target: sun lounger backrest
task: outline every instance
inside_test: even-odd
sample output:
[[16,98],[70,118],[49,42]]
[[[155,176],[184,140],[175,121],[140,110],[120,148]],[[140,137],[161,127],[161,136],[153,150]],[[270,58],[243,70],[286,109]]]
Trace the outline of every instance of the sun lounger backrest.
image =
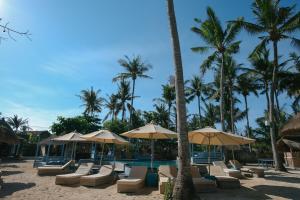
[[89,174],[90,171],[93,166],[93,163],[81,163],[79,167],[78,168],[75,173],[77,174],[81,174],[85,175]]
[[227,168],[226,164],[222,161],[214,161],[213,164],[215,166],[219,166],[223,168],[223,169],[227,169]]
[[105,165],[101,166],[101,167],[99,171],[99,174],[104,175],[110,175],[111,174],[113,170],[113,166],[111,165]]
[[130,172],[129,176],[130,178],[145,179],[147,172],[147,167],[143,166],[132,166]]
[[191,166],[191,172],[192,178],[201,178],[201,176],[199,172],[199,170],[197,166]]
[[214,176],[226,176],[225,172],[224,172],[222,167],[218,166],[210,166],[210,174]]
[[115,162],[114,165],[114,171],[125,171],[125,164],[120,162]]
[[243,167],[242,166],[239,162],[240,161],[235,160],[231,160],[229,161],[233,168],[235,168],[235,169],[239,170]]
[[66,168],[73,163],[75,162],[72,160],[69,161],[62,166],[62,169],[65,169]]
[[160,165],[158,171],[159,176],[167,177],[172,178],[176,178],[177,176],[177,170],[175,166],[164,165]]

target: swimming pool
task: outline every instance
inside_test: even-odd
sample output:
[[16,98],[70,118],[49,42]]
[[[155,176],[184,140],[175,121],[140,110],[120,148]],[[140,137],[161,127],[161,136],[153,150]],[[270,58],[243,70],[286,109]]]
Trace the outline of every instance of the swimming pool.
[[[119,161],[115,161],[118,162],[123,163],[131,167],[132,166],[147,166],[149,169],[151,166],[151,161],[149,160],[117,160]],[[166,160],[164,161],[153,161],[153,168],[157,168],[161,165],[165,165],[176,166],[177,164],[176,160]]]

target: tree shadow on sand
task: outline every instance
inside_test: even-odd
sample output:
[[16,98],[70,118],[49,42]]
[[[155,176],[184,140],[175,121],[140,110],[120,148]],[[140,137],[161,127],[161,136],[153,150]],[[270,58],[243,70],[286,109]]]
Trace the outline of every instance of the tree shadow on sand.
[[257,186],[253,186],[254,189],[261,193],[263,193],[269,195],[273,195],[279,197],[290,199],[297,199],[300,195],[300,189],[298,188],[291,187],[279,186],[263,185],[259,185]]
[[126,195],[131,196],[137,196],[141,195],[139,196],[147,195],[151,194],[153,191],[157,191],[157,188],[155,187],[156,188],[152,187],[146,187],[139,189],[137,192],[133,193],[126,193]]
[[24,183],[14,182],[12,183],[5,183],[4,182],[3,187],[0,193],[0,198],[3,198],[14,193],[15,192],[22,190],[24,190],[35,186],[37,184],[33,183]]
[[25,173],[22,171],[2,171],[2,176],[7,176],[16,174]]
[[290,183],[300,183],[300,178],[296,177],[284,176],[273,175],[269,176],[266,176],[265,179],[268,180],[283,182]]

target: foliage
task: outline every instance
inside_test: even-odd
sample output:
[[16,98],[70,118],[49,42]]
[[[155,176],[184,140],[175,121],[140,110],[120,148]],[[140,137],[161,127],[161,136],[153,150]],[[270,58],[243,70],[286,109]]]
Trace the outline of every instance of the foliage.
[[18,132],[20,127],[25,126],[27,126],[28,122],[28,120],[26,119],[24,119],[20,117],[17,116],[19,115],[15,115],[12,117],[7,118],[7,122],[14,130],[16,134]]
[[60,116],[57,118],[57,122],[54,122],[51,127],[51,131],[55,134],[57,135],[61,135],[69,133],[69,132],[76,131],[80,133],[85,134],[95,131],[101,128],[100,123],[100,119],[93,116],[89,116],[83,115],[85,116],[79,116],[67,118]]
[[168,180],[168,181],[165,187],[164,196],[164,200],[172,200],[173,198],[173,189],[174,185],[172,181],[169,179]]
[[117,120],[111,121],[105,121],[103,125],[103,128],[108,130],[114,133],[119,134],[123,133],[127,131],[128,131],[128,122],[116,119]]

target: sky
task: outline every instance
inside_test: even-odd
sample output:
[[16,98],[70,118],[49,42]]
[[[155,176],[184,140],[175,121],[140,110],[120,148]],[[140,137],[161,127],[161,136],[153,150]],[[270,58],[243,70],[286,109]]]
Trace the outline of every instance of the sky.
[[[125,1],[115,0],[63,0],[29,0],[25,1],[11,0],[0,0],[1,25],[9,22],[9,26],[21,31],[29,30],[31,39],[15,36],[16,41],[8,39],[0,42],[0,111],[4,116],[8,117],[14,114],[29,119],[29,125],[36,130],[48,129],[58,116],[72,117],[81,114],[84,108],[79,105],[83,104],[76,95],[83,89],[87,89],[92,86],[96,89],[101,89],[101,95],[105,97],[109,94],[116,92],[117,86],[111,79],[123,70],[117,61],[125,56],[141,55],[144,60],[154,66],[148,73],[153,79],[137,79],[136,95],[141,97],[134,101],[136,109],[147,110],[153,109],[153,99],[161,96],[161,85],[168,83],[168,78],[174,71],[170,35],[167,16],[166,1],[152,0],[129,0]],[[254,20],[250,7],[251,0],[228,0],[224,1],[216,0],[192,0],[188,1],[174,0],[181,47],[185,79],[189,79],[194,75],[199,75],[201,62],[209,55],[193,53],[189,48],[204,45],[203,41],[189,29],[196,25],[194,18],[206,19],[206,6],[212,6],[224,27],[227,21],[243,16],[250,21]],[[249,65],[247,58],[250,51],[258,44],[259,40],[254,36],[241,32],[237,39],[242,41],[240,52],[234,56],[237,62]],[[249,107],[250,125],[256,127],[255,118],[261,116],[266,106],[266,102],[264,96],[257,97],[249,96]],[[293,50],[288,42],[280,42],[279,47],[279,54],[286,55]],[[289,105],[291,101],[284,94],[280,96],[280,105],[286,105],[286,109],[290,110]],[[197,113],[196,101],[188,105],[189,113]],[[207,83],[213,79],[212,74],[208,73],[204,78]],[[284,1],[284,5],[296,4],[297,0]],[[246,121],[242,121],[237,124],[240,131],[245,125]],[[105,116],[105,108],[99,117]],[[243,102],[237,106],[244,108]],[[299,4],[295,10],[299,11]],[[6,36],[4,32],[0,35]]]

